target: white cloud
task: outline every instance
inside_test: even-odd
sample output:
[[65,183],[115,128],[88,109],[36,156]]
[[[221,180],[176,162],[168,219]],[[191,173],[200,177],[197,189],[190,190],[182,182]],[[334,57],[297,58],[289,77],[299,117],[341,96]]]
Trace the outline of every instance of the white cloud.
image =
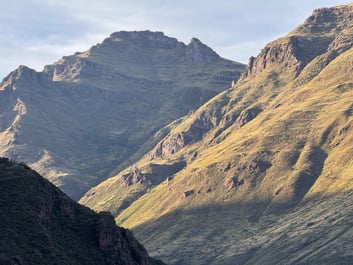
[[312,1],[303,0],[293,1],[269,0],[265,2],[261,0],[198,0],[190,1],[182,0],[176,1],[154,0],[129,1],[125,0],[102,0],[98,1],[88,0],[1,0],[0,7],[2,14],[0,18],[0,56],[1,60],[0,73],[0,79],[21,64],[40,70],[47,64],[54,62],[63,56],[72,54],[77,51],[82,51],[101,41],[113,32],[123,30],[144,30],[163,31],[167,35],[187,43],[192,37],[196,37],[225,57],[238,61],[247,62],[249,56],[257,54],[265,43],[278,37],[291,30],[309,16],[314,8],[348,3],[349,1],[322,0]]

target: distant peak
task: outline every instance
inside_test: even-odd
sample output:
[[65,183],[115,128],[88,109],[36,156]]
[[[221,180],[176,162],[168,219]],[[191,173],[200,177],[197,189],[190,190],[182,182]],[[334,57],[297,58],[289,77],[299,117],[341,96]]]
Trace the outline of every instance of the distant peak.
[[165,39],[165,38],[169,39],[169,37],[165,36],[163,32],[155,32],[147,30],[143,31],[121,31],[112,33],[110,36],[113,39],[123,39],[130,40],[149,39]]
[[326,7],[315,9],[314,10],[313,14],[325,12],[332,11],[339,11],[344,12],[348,11],[348,12],[353,10],[353,3],[351,3],[346,5],[342,5],[331,7]]
[[190,44],[202,44],[202,42],[198,39],[194,37],[193,37],[190,42]]
[[22,65],[21,64],[18,68],[13,71],[6,77],[4,79],[1,85],[1,90],[4,89],[5,86],[9,84],[15,80],[19,79],[20,77],[24,78],[28,78],[31,76],[38,73],[36,71],[26,66]]
[[192,61],[197,62],[214,62],[220,59],[220,56],[214,51],[209,47],[201,42],[200,40],[196,38],[192,38],[190,42],[187,47],[187,55]]
[[21,74],[32,73],[36,73],[36,71],[35,70],[24,65],[20,65],[14,72]]
[[[286,36],[278,39],[266,45],[257,57],[251,57],[245,71],[243,71],[241,79],[250,76],[254,76],[262,71],[269,66],[277,64],[284,64],[285,66],[294,70],[296,76],[313,60],[319,56],[327,56],[325,64],[347,49],[353,46],[352,41],[352,34],[350,30],[353,25],[353,4],[326,8],[322,8],[314,10],[312,15],[306,19],[304,23],[298,27]],[[321,68],[317,66],[316,71]],[[322,62],[324,57],[320,57]]]
[[112,33],[108,39],[117,42],[122,41],[126,41],[135,43],[144,47],[159,48],[174,48],[181,45],[185,45],[183,43],[179,42],[176,38],[172,38],[167,36],[162,32],[154,32],[148,30],[144,31],[121,31]]
[[315,23],[319,24],[326,23],[331,23],[334,21],[340,21],[344,23],[351,22],[353,19],[352,12],[353,14],[353,4],[348,4],[350,5],[344,5],[326,8],[322,8],[316,9],[314,10],[312,15],[306,20],[306,23]]

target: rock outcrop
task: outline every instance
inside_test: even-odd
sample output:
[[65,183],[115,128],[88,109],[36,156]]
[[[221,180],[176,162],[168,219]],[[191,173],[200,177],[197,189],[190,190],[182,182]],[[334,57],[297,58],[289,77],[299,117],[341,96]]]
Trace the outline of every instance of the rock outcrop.
[[213,128],[217,126],[221,118],[221,114],[218,112],[211,113],[201,111],[195,119],[192,120],[190,124],[184,130],[180,132],[173,133],[168,136],[162,141],[156,145],[156,146],[149,154],[150,159],[152,160],[158,157],[170,156],[176,153],[183,148],[189,144],[193,143],[200,140],[204,134],[208,132]]
[[[346,7],[328,8],[323,8],[315,10],[312,15],[300,26],[295,30],[285,37],[270,43],[263,49],[257,57],[251,57],[245,71],[241,74],[241,79],[257,75],[267,68],[273,65],[283,64],[290,69],[297,75],[315,58],[318,60],[325,60],[321,64],[320,71],[330,61],[339,54],[345,50],[349,49],[352,45],[351,39],[352,35],[352,31],[342,31],[341,28],[351,25],[353,20],[352,16],[353,6],[344,6]],[[325,55],[329,51],[329,55],[323,56],[329,58],[317,58],[321,55]],[[304,31],[310,34],[303,34]]]
[[130,231],[116,226],[113,216],[108,212],[99,212],[99,218],[97,221],[97,238],[99,247],[104,254],[107,265],[125,264],[152,265],[152,264],[159,265],[163,265],[163,263],[152,259],[148,256],[146,251],[144,247],[138,242]]
[[204,44],[199,40],[196,38],[192,38],[191,42],[190,43],[187,47],[186,49],[186,53],[187,59],[193,62],[200,63],[213,63],[221,59],[219,55],[210,48]]
[[237,122],[239,125],[241,127],[245,125],[256,117],[262,110],[258,108],[250,108],[245,110],[238,116]]

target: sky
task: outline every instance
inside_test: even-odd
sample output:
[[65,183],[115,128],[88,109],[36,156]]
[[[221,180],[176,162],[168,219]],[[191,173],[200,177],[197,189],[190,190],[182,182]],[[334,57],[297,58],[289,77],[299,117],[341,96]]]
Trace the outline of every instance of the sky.
[[247,64],[249,56],[256,56],[268,42],[284,35],[303,22],[316,8],[333,6],[350,3],[351,1],[337,0],[298,0],[294,1],[272,0],[168,0],[35,0],[0,0],[0,80],[22,64],[41,72],[45,65],[51,64],[65,56],[73,54],[78,51],[84,51],[96,44],[101,42],[113,32],[125,30],[141,30],[162,31],[168,36],[188,44],[194,36],[217,52],[222,57]]

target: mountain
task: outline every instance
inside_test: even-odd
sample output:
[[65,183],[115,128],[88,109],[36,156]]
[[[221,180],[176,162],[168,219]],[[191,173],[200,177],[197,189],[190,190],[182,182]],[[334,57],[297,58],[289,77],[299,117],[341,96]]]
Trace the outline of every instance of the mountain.
[[353,106],[352,102],[353,94],[353,4],[342,6],[318,9],[301,25],[287,35],[268,44],[256,58],[251,58],[240,79],[228,89],[220,93],[198,109],[168,126],[169,133],[135,164],[90,190],[80,201],[96,210],[110,210],[116,217],[118,224],[130,228],[153,255],[163,259],[169,264],[336,264],[351,264],[353,243],[352,239],[353,161]]
[[0,263],[16,265],[33,264],[71,264],[81,264],[107,265],[111,264],[162,265],[163,263],[149,257],[144,247],[138,243],[130,231],[116,226],[113,218],[110,213],[102,212],[98,214],[87,208],[76,203],[48,181],[24,164],[19,164],[6,158],[0,158],[0,213],[1,219],[0,242]]
[[159,130],[172,121],[197,108],[209,99],[227,87],[233,78],[238,78],[244,65],[224,59],[196,38],[192,39],[188,45],[166,36],[160,32],[140,31],[138,32],[117,32],[87,51],[68,56],[51,65],[46,66],[42,72],[37,72],[22,65],[6,77],[0,85],[0,155],[9,157],[18,161],[24,161],[63,190],[73,198],[77,199],[92,186],[97,184],[138,159],[164,135],[153,135]]

